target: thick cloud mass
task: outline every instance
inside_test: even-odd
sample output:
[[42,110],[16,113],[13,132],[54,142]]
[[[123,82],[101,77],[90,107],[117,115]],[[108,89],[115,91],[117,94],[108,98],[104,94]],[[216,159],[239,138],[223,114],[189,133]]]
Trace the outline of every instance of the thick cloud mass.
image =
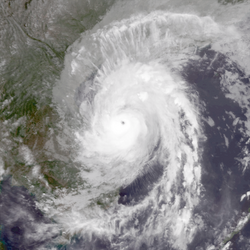
[[[192,239],[202,221],[198,215],[194,218],[192,214],[195,207],[199,202],[201,187],[201,168],[200,164],[201,144],[205,139],[200,116],[204,107],[195,88],[186,81],[181,73],[185,64],[192,58],[198,58],[194,51],[208,43],[222,38],[226,31],[222,29],[208,17],[200,18],[194,15],[154,12],[148,15],[138,15],[105,27],[92,34],[84,34],[81,39],[71,47],[65,61],[65,69],[61,75],[61,79],[54,90],[54,98],[60,103],[62,111],[83,122],[75,130],[75,136],[78,147],[76,160],[87,169],[82,175],[91,187],[91,193],[84,192],[76,199],[68,197],[63,202],[74,202],[84,210],[83,215],[76,210],[80,219],[70,224],[72,231],[76,228],[85,231],[85,225],[90,223],[85,217],[95,219],[91,226],[114,233],[117,229],[115,225],[107,226],[118,220],[132,238],[129,222],[134,214],[150,213],[143,229],[135,228],[136,234],[146,237],[168,237],[170,246],[185,249]],[[98,219],[100,211],[88,210],[89,202],[103,192],[110,192],[122,187],[117,214],[113,211]],[[141,244],[142,238],[133,239],[133,245]],[[131,210],[124,206],[134,204]]]

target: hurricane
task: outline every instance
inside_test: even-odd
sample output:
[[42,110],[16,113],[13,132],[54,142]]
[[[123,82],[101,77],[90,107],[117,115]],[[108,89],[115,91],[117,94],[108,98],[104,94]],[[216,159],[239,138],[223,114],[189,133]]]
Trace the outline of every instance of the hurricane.
[[[63,103],[82,120],[82,124],[75,132],[76,141],[79,146],[76,160],[88,170],[82,173],[83,177],[91,187],[91,195],[82,194],[77,197],[78,202],[82,203],[97,197],[104,191],[109,192],[122,187],[124,193],[119,203],[128,206],[135,203],[130,213],[140,213],[151,205],[152,213],[157,213],[156,228],[165,227],[171,229],[169,233],[176,237],[175,244],[179,246],[178,238],[182,232],[188,231],[192,209],[197,202],[200,189],[200,179],[199,144],[202,139],[199,117],[198,96],[194,89],[186,84],[185,80],[177,75],[179,58],[174,62],[173,55],[158,56],[167,48],[172,51],[177,50],[179,55],[185,57],[185,51],[191,45],[192,39],[183,29],[182,23],[191,28],[197,27],[201,36],[215,24],[209,19],[203,20],[191,15],[165,14],[158,11],[149,15],[142,15],[114,24],[86,38],[94,40],[89,42],[90,48],[85,48],[84,38],[65,61],[69,64],[61,81],[54,90],[55,95],[64,96]],[[152,231],[146,229],[145,233],[152,237]],[[121,207],[119,213],[123,213],[128,209]],[[166,217],[164,224],[157,220]],[[156,197],[160,189],[163,197]],[[96,226],[110,221],[99,221]],[[166,205],[160,204],[163,199],[167,201]],[[179,41],[175,44],[176,36],[177,32]],[[94,55],[88,52],[97,49]],[[119,223],[128,223],[127,218]],[[104,226],[103,230],[115,230],[115,228],[108,229]],[[170,25],[175,27],[173,32]],[[185,191],[180,193],[176,190]]]
[[[228,13],[235,13],[235,20],[228,18],[229,14],[222,11],[213,15],[209,6],[207,13],[181,8],[168,4],[146,9],[136,6],[132,12],[130,2],[126,4],[120,1],[111,8],[99,23],[83,32],[66,50],[63,66],[46,93],[52,99],[43,114],[44,124],[29,140],[19,132],[20,138],[16,147],[21,169],[27,166],[26,170],[7,170],[7,156],[0,152],[0,167],[2,164],[2,190],[0,200],[3,204],[0,217],[3,243],[11,249],[18,247],[25,249],[128,249],[181,250],[246,249],[248,243],[249,211],[249,123],[249,47],[247,33],[247,18],[235,22],[244,7],[249,7],[248,3],[228,3]],[[26,134],[31,133],[43,103],[36,102],[35,114],[27,113],[12,125],[15,129],[21,124],[26,124]],[[2,133],[3,137],[8,135],[8,119],[4,117]],[[15,96],[2,101],[2,114]],[[39,136],[39,130],[46,131],[45,139],[31,139]],[[14,176],[17,172],[28,180],[23,181]],[[10,173],[16,181],[10,184]],[[43,81],[43,87],[52,79]],[[21,185],[26,189],[15,189]]]

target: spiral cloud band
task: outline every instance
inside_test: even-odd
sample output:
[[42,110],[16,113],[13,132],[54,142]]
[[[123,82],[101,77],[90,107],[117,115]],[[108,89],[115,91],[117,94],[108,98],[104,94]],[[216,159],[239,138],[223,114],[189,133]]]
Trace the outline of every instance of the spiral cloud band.
[[[202,222],[200,218],[192,216],[193,210],[198,203],[202,186],[200,182],[201,176],[200,158],[201,152],[201,142],[206,139],[202,135],[200,116],[203,108],[195,89],[182,78],[180,72],[187,61],[196,57],[195,51],[210,43],[218,41],[225,32],[209,17],[200,18],[194,15],[165,13],[157,11],[147,15],[139,15],[109,25],[92,33],[85,32],[80,39],[71,46],[65,60],[65,68],[57,85],[54,89],[54,99],[61,104],[61,109],[80,125],[75,126],[71,125],[77,146],[77,154],[74,159],[82,165],[82,178],[90,185],[77,196],[66,196],[55,202],[65,204],[71,201],[74,217],[71,213],[68,218],[60,218],[72,230],[90,231],[108,236],[117,234],[117,230],[127,230],[128,239],[133,237],[134,250],[141,238],[135,239],[135,235],[152,238],[157,235],[168,238],[171,245],[180,249],[185,249]],[[129,203],[122,202],[106,211],[89,208],[90,202],[104,193],[108,193],[133,184],[133,192],[141,193],[140,202],[134,202],[132,208]],[[129,222],[133,216],[138,216],[146,211],[150,211],[142,233],[138,227],[131,233]],[[148,195],[143,195],[144,190],[140,184],[139,178],[148,178]],[[154,229],[147,227],[147,223],[154,223]],[[120,226],[115,226],[118,220]]]

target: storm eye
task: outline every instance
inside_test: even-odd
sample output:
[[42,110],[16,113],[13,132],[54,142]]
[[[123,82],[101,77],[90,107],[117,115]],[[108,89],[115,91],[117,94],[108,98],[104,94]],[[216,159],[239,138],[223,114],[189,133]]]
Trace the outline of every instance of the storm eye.
[[123,121],[121,121],[121,124],[124,125],[126,123]]

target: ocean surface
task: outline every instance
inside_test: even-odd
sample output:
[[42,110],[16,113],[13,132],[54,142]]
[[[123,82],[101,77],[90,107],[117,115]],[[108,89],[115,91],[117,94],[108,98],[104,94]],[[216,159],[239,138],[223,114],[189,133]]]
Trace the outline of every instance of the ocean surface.
[[176,250],[250,250],[250,60],[250,2],[231,0],[192,0],[188,1],[170,0],[101,0],[50,0],[0,0],[0,215],[0,249],[17,250]]

